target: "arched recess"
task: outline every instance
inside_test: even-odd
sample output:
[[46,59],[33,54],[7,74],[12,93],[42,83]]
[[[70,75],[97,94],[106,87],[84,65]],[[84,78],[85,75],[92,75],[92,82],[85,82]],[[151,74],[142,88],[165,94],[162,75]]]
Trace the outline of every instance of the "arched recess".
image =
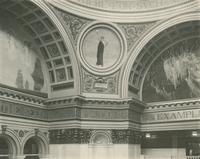
[[[133,50],[131,50],[132,53],[128,59],[127,63],[123,69],[124,69],[122,77],[122,81],[123,81],[121,85],[122,94],[121,94],[123,98],[127,98],[129,95],[128,96],[128,92],[130,85],[130,81],[134,81],[134,77],[136,77],[135,80],[137,84],[131,86],[131,90],[132,88],[134,93],[134,96],[141,100],[141,96],[142,84],[143,83],[146,72],[149,67],[150,64],[153,59],[157,57],[156,55],[147,53],[149,49],[154,49],[158,50],[160,49],[156,47],[153,41],[152,46],[152,48],[145,48],[151,41],[154,37],[158,37],[158,41],[162,42],[163,46],[161,47],[166,47],[166,46],[171,44],[169,44],[170,40],[170,37],[166,40],[161,36],[159,40],[159,34],[163,32],[164,33],[168,28],[172,27],[176,27],[176,25],[187,22],[197,21],[200,20],[200,13],[198,12],[193,12],[186,14],[177,16],[163,21],[152,28],[146,32],[146,34],[141,37],[140,38],[136,46]],[[144,68],[142,68],[142,60],[143,62],[145,58],[147,62],[148,60],[147,66],[146,64]],[[139,72],[138,74],[136,73]]]
[[64,28],[64,27],[54,13],[48,6],[44,1],[32,0],[31,1],[40,7],[48,16],[53,22],[59,31],[62,37],[64,42],[69,50],[70,55],[71,59],[72,67],[73,67],[74,85],[74,89],[77,91],[74,93],[79,94],[80,94],[80,74],[78,66],[79,66],[78,63],[76,55],[74,46],[69,37],[70,37],[65,30],[68,28]]
[[93,133],[90,139],[90,144],[97,145],[105,145],[112,144],[112,142],[111,135],[109,131],[103,131],[99,130],[94,132]]
[[37,153],[39,153],[39,157],[42,158],[48,157],[49,149],[49,144],[47,136],[43,133],[38,130],[33,130],[35,131],[32,131],[28,133],[27,133],[22,142],[22,145],[21,154],[24,154],[25,156],[24,151],[25,147],[27,142],[31,140],[32,140],[37,144],[39,152]]
[[44,1],[33,0],[27,1],[25,0],[13,1],[4,0],[0,2],[0,10],[3,11],[8,12],[11,16],[15,18],[16,20],[21,26],[28,34],[33,40],[36,45],[37,45],[38,49],[45,61],[46,69],[44,73],[48,77],[49,81],[49,90],[48,92],[51,97],[71,95],[76,95],[80,93],[80,87],[79,89],[80,84],[79,71],[76,57],[74,49],[67,32],[46,2]]
[[4,139],[8,145],[9,153],[11,158],[13,158],[19,154],[20,154],[21,148],[20,141],[16,134],[11,130],[7,128],[4,130],[0,130],[0,138]]

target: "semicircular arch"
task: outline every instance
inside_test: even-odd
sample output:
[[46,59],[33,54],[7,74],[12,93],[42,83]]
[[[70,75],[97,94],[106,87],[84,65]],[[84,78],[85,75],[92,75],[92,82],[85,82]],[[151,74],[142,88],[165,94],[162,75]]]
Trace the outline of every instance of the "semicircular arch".
[[39,130],[36,130],[28,132],[22,141],[22,152],[20,153],[24,154],[24,149],[26,144],[29,139],[34,139],[37,144],[38,144],[39,148],[39,154],[43,156],[44,157],[48,155],[49,149],[48,144],[49,144],[47,136],[42,132],[39,131]]
[[7,128],[6,128],[5,132],[4,130],[0,130],[0,138],[2,138],[7,142],[8,146],[10,152],[8,152],[14,156],[17,156],[15,155],[20,154],[21,149],[20,140],[15,132]]
[[[132,53],[128,59],[128,60],[124,68],[122,69],[124,69],[122,77],[122,81],[123,81],[121,85],[122,94],[120,95],[124,98],[126,98],[129,96],[128,93],[129,85],[128,85],[130,78],[131,72],[133,67],[136,62],[139,63],[138,59],[142,59],[141,58],[137,58],[142,54],[140,54],[144,47],[155,37],[159,34],[163,32],[167,29],[176,25],[186,22],[196,21],[200,20],[200,13],[198,12],[186,14],[177,16],[161,22],[162,23],[157,24],[157,26],[153,26],[155,27],[150,29],[152,30],[148,30],[144,36],[142,36],[138,42],[137,46],[131,50]],[[136,97],[138,97],[141,101],[141,82],[140,85],[139,84],[138,88],[135,88],[136,92]],[[143,81],[141,80],[145,77],[143,76],[138,79],[138,80]],[[152,58],[154,58],[153,56]]]

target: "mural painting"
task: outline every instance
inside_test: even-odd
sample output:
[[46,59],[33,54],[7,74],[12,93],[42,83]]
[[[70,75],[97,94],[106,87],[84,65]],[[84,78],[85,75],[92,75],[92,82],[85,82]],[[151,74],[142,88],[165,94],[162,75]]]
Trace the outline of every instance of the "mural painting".
[[31,75],[34,81],[34,90],[39,91],[41,90],[44,84],[44,77],[43,75],[41,63],[39,59],[37,58],[35,62],[35,64],[34,71]]
[[19,69],[17,73],[16,84],[17,88],[24,89],[23,80],[23,75],[21,69]]
[[88,64],[93,67],[99,69],[97,68],[102,69],[110,67],[115,64],[115,63],[118,59],[120,57],[121,49],[121,44],[119,39],[115,32],[110,29],[106,27],[102,27],[98,26],[100,27],[96,27],[91,30],[85,35],[82,45],[82,51],[83,57],[87,64]]
[[43,73],[43,67],[41,63],[41,58],[37,51],[36,47],[29,37],[25,34],[23,30],[20,26],[16,25],[13,25],[13,23],[17,23],[14,18],[13,20],[9,15],[5,16],[1,15],[0,18],[1,23],[0,26],[0,43],[1,47],[0,56],[0,83],[6,85],[22,89],[26,89],[38,91],[46,92],[47,90]]
[[142,96],[144,101],[149,102],[162,101],[173,100],[193,98],[200,97],[200,39],[192,39],[178,43],[165,51],[154,61],[146,75],[145,80],[143,86]]

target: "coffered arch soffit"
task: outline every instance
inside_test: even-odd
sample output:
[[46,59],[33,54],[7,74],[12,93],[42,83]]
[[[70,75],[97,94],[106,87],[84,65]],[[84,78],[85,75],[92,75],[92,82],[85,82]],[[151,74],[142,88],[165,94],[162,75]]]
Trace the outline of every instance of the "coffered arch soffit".
[[145,76],[154,60],[165,50],[179,41],[182,41],[191,38],[199,37],[199,33],[200,27],[199,29],[200,12],[192,12],[194,13],[180,15],[158,23],[155,27],[150,29],[146,34],[139,39],[137,45],[133,48],[131,53],[126,64],[123,69],[124,71],[122,77],[122,81],[123,81],[121,89],[122,89],[122,97],[128,97],[128,90],[130,90],[134,95],[142,100],[142,87],[144,80]]
[[[57,17],[47,4],[43,1],[33,0],[28,1],[24,0],[16,1],[10,1],[4,0],[0,2],[0,9],[6,12],[9,12],[10,15],[13,16],[30,36],[38,47],[41,54],[45,62],[46,68],[46,73],[49,78],[50,87],[49,92],[50,97],[53,96],[60,96],[61,93],[57,93],[62,91],[62,95],[72,94],[79,94],[80,90],[79,89],[80,82],[78,77],[80,76],[74,48],[67,32]],[[63,94],[63,90],[66,92]]]

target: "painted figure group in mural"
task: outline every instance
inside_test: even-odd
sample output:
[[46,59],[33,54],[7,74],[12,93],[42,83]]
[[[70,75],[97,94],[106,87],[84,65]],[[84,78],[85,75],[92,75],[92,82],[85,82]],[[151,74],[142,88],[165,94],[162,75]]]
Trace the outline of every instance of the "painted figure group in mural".
[[185,43],[180,43],[169,49],[158,58],[151,67],[146,76],[143,89],[143,99],[148,102],[158,101],[171,100],[191,98],[195,98],[200,96],[200,54],[199,49],[200,39],[196,40],[192,40]]
[[97,47],[97,60],[96,65],[98,66],[102,66],[102,68],[104,63],[103,62],[104,50],[108,43],[104,41],[106,40],[105,39],[104,36],[101,36]]

